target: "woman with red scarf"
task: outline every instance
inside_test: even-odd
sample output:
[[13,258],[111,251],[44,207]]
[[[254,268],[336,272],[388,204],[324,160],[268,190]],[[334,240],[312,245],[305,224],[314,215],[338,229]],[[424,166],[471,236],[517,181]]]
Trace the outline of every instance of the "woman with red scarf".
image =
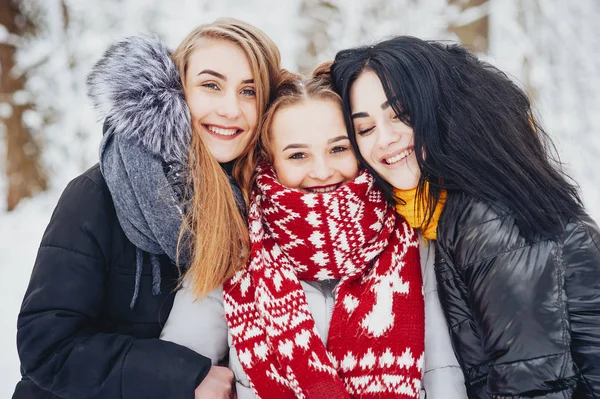
[[[328,73],[329,65],[323,65],[308,81],[284,72],[274,100],[260,126],[263,161],[258,168],[248,214],[251,247],[247,267],[190,309],[194,287],[190,286],[179,292],[162,337],[190,347],[216,361],[222,360],[229,353],[229,362],[236,375],[238,397],[319,398],[418,398],[421,394],[424,345],[424,305],[417,233],[391,207],[377,188],[373,177],[365,171],[360,172],[346,132],[341,110],[341,99],[332,91]],[[202,327],[194,325],[193,319],[202,320]]]

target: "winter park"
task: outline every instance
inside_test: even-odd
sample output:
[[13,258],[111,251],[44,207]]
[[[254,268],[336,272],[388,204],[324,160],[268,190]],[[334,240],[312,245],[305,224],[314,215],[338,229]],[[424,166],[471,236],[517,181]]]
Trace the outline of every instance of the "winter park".
[[254,0],[150,0],[1,0],[0,7],[0,290],[4,299],[0,309],[0,398],[69,397],[119,398],[200,397],[269,397],[426,397],[430,399],[486,398],[490,395],[585,398],[600,397],[600,209],[600,112],[600,3],[596,0]]

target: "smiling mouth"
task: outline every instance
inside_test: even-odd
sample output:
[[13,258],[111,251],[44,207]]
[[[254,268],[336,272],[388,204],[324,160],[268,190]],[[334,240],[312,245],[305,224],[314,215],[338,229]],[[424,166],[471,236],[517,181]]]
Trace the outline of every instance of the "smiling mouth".
[[203,124],[202,126],[211,134],[221,139],[229,140],[235,138],[245,130],[240,129],[236,127],[230,128],[226,128],[213,125],[209,125]]
[[395,164],[405,159],[409,156],[414,153],[414,147],[412,147],[405,150],[398,154],[388,158],[383,158],[382,161],[384,164],[391,165]]
[[343,183],[339,183],[331,185],[324,186],[306,187],[302,189],[304,190],[311,193],[319,193],[317,194],[329,193],[334,191],[343,185]]

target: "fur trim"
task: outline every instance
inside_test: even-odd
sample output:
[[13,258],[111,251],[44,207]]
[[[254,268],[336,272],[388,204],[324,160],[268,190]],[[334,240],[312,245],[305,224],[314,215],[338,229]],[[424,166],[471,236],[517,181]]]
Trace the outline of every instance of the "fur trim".
[[150,36],[133,36],[125,39],[110,46],[93,68],[87,79],[87,91],[101,117],[106,119],[115,133],[138,141],[152,153],[158,155],[168,162],[175,161],[185,164],[188,156],[191,134],[190,114],[182,88],[179,72],[171,58],[171,52],[158,38]]

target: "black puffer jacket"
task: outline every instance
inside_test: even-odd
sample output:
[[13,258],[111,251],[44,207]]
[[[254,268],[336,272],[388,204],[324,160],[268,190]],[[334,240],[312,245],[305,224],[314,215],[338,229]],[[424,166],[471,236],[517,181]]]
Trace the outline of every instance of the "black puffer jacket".
[[140,290],[135,308],[129,309],[135,283],[136,248],[126,237],[118,222],[110,194],[99,169],[95,166],[71,182],[63,193],[44,235],[19,317],[17,342],[24,375],[14,394],[13,399],[95,398],[118,399],[137,399],[194,398],[194,390],[210,369],[210,360],[184,347],[157,339],[172,307],[178,272],[167,256],[160,256],[162,276],[162,294],[153,296],[151,265],[147,256],[144,260]]
[[600,231],[594,221],[586,214],[568,223],[562,235],[556,240],[536,239],[529,242],[523,238],[511,213],[502,208],[489,206],[463,194],[450,195],[438,225],[438,238],[436,252],[436,270],[440,297],[450,329],[454,348],[465,375],[469,398],[512,398],[516,397],[559,398],[600,398]]

